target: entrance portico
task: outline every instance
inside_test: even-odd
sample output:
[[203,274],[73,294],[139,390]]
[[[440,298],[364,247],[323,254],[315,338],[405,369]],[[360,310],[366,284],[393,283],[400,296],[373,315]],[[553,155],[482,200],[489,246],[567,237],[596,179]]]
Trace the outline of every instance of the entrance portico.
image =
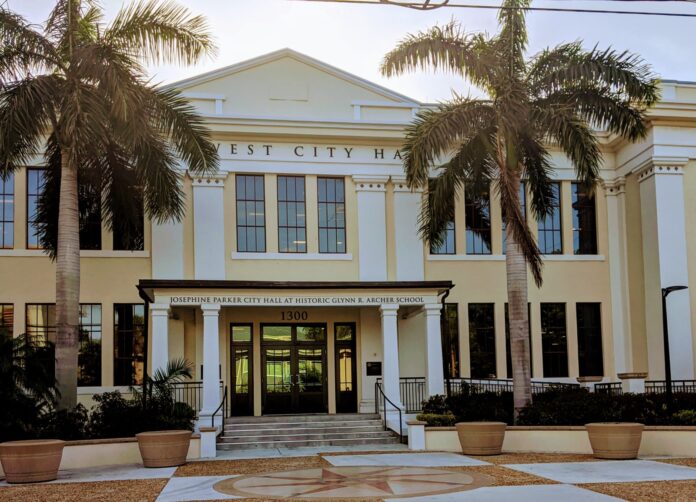
[[[441,295],[453,287],[450,281],[348,282],[291,282],[188,280],[142,280],[138,286],[144,299],[151,304],[150,371],[173,357],[184,356],[194,363],[203,383],[200,419],[208,420],[221,403],[220,380],[227,386],[233,414],[260,414],[301,412],[374,411],[374,390],[377,379],[381,379],[386,396],[401,408],[400,387],[401,364],[410,376],[426,376],[425,395],[444,394],[442,347],[440,327]],[[175,329],[183,332],[183,339],[173,343],[169,333]]]

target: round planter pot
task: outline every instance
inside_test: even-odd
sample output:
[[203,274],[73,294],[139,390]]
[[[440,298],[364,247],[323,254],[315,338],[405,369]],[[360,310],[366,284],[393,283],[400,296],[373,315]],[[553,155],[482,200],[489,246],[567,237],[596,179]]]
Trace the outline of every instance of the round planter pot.
[[45,439],[47,440],[35,440],[13,441],[0,443],[0,460],[8,483],[29,483],[56,480],[65,442],[61,440]]
[[166,431],[161,431],[143,432],[136,435],[143,463],[145,467],[166,467],[179,466],[185,464],[191,438],[192,432],[187,430],[170,430]]
[[618,423],[594,423],[586,424],[586,428],[593,451],[594,457],[604,459],[636,459],[641,441],[644,425],[637,423]]
[[476,455],[497,455],[501,453],[505,432],[507,425],[502,422],[461,422],[455,424],[463,454]]

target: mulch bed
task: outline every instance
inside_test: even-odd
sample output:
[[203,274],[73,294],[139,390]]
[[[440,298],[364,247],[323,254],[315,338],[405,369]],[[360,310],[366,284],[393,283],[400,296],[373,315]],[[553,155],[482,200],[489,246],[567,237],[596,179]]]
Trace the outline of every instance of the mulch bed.
[[177,469],[174,476],[184,477],[191,476],[213,476],[258,474],[281,471],[307,468],[326,467],[332,465],[316,454],[309,457],[297,457],[269,458],[234,460],[204,461],[191,462]]
[[632,502],[684,502],[693,501],[696,496],[696,480],[681,480],[679,481],[661,481],[618,483],[584,484],[577,485],[583,488],[608,495],[620,498]]
[[86,501],[97,502],[127,501],[132,502],[153,502],[167,483],[168,479],[157,479],[153,480],[134,480],[52,484],[20,485],[0,488],[0,500],[4,501],[21,502],[80,502]]

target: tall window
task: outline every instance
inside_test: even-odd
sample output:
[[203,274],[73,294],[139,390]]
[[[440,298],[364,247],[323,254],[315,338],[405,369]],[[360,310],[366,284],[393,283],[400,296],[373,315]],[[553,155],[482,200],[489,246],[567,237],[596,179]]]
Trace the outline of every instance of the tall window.
[[470,365],[472,378],[494,378],[496,374],[495,336],[494,315],[494,303],[472,303],[468,305],[469,321]]
[[[520,209],[523,216],[526,220],[527,213],[526,202],[526,186],[525,182],[521,182],[520,185],[518,197],[519,197]],[[503,221],[502,236],[502,250],[504,255],[506,252],[507,238],[506,225],[505,221]]]
[[490,204],[489,189],[487,188],[479,192],[467,185],[465,192],[466,249],[467,254],[491,254],[491,237]]
[[[120,215],[117,210],[113,216],[113,250],[137,251],[144,249],[144,213],[143,198],[134,196],[132,200],[132,206],[127,210],[132,214],[124,215]],[[142,190],[134,186],[132,190],[138,190],[142,196]]]
[[102,331],[102,309],[101,304],[80,304],[79,335],[78,376],[78,386],[101,386],[101,353]]
[[306,253],[307,249],[306,240],[306,219],[305,196],[305,179],[301,176],[278,176],[277,180],[278,190],[278,225],[279,251],[285,253]]
[[[79,193],[79,211],[80,215],[79,226],[79,235],[80,249],[85,250],[97,250],[101,249],[102,240],[101,237],[101,193],[97,190],[90,186],[82,184],[78,187]],[[114,235],[114,244],[116,245],[118,239]]]
[[572,183],[573,248],[576,255],[591,255],[597,253],[596,222],[596,212],[594,195],[589,192],[583,183]]
[[45,170],[37,168],[29,168],[27,171],[27,249],[36,249],[40,248],[37,213],[38,202],[44,187],[45,179]]
[[459,326],[458,321],[458,304],[454,303],[446,303],[445,307],[443,323],[443,343],[444,371],[445,377],[454,378],[458,378],[460,374]]
[[0,304],[0,335],[4,334],[9,336],[13,336],[14,314],[14,304]]
[[41,340],[46,340],[54,338],[56,330],[56,323],[55,304],[26,304],[26,333]]
[[144,325],[144,304],[114,304],[114,385],[136,385],[142,383],[144,371],[144,352],[145,342],[143,329]]
[[543,254],[562,254],[562,234],[561,211],[561,184],[557,182],[551,184],[553,196],[551,212],[538,222],[538,244],[540,249]]
[[542,345],[543,357],[543,377],[568,377],[568,371],[567,335],[566,320],[566,311],[564,303],[541,303],[541,310]]
[[[513,374],[512,369],[511,344],[510,337],[510,329],[508,309],[508,303],[505,303],[504,310],[505,308],[505,325],[506,347],[506,362],[507,378],[512,378]],[[531,310],[529,302],[527,305],[529,341],[529,349],[530,373],[533,374],[532,342],[531,327]]]
[[601,308],[600,303],[576,303],[579,368],[579,376],[604,376],[603,361],[601,319]]
[[[454,208],[454,201],[452,201],[452,211],[449,217],[450,221],[448,221],[442,236],[443,240],[439,246],[435,246],[431,242],[430,251],[431,254],[456,254],[456,234]],[[432,198],[434,195],[434,180],[432,178],[429,182],[429,186],[428,197]]]
[[0,249],[10,249],[14,247],[14,174],[9,172],[4,180],[0,175]]
[[265,206],[264,177],[260,175],[236,175],[236,203],[237,225],[237,252],[266,252],[265,229]]
[[318,185],[319,253],[346,253],[346,230],[345,207],[345,186],[344,179],[340,178],[320,178],[316,181]]

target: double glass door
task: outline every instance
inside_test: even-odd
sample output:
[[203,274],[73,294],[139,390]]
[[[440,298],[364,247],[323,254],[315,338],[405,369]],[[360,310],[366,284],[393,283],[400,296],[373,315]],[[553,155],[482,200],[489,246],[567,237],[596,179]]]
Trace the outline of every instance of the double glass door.
[[327,413],[326,377],[326,325],[306,324],[304,325],[262,325],[261,332],[263,379],[263,414],[294,413]]

